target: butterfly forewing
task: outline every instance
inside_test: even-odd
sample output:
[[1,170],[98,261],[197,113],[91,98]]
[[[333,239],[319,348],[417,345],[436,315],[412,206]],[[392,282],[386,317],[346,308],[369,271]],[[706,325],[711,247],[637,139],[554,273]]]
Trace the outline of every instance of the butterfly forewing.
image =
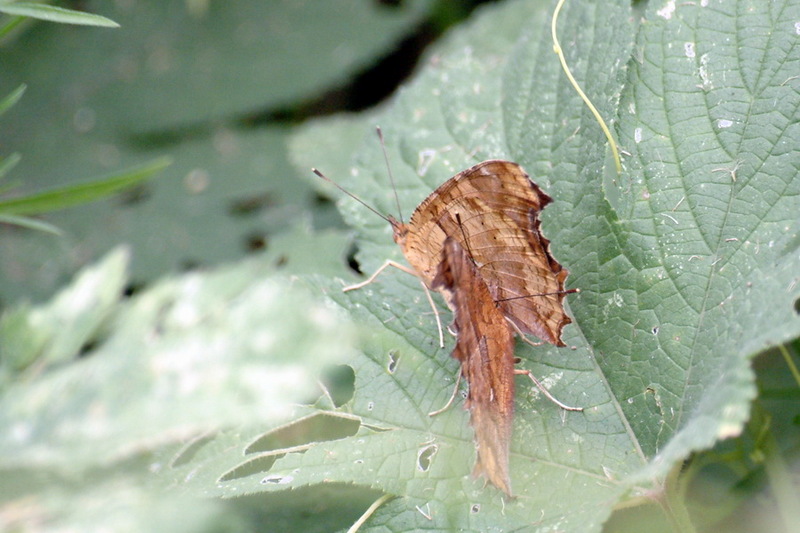
[[539,212],[552,201],[528,176],[519,165],[507,161],[489,160],[463,171],[447,181],[422,202],[413,214],[403,237],[398,240],[407,259],[430,288],[445,239],[452,236],[466,250],[502,311],[523,333],[532,334],[555,345],[562,345],[561,330],[571,321],[563,309],[564,283],[568,273],[549,253],[549,242],[540,232]]

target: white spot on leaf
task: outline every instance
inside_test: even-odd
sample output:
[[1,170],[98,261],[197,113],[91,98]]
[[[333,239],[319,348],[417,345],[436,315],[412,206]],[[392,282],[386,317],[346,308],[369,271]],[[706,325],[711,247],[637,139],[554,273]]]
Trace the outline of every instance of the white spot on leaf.
[[665,19],[669,20],[672,16],[676,9],[675,0],[669,0],[664,7],[655,13]]

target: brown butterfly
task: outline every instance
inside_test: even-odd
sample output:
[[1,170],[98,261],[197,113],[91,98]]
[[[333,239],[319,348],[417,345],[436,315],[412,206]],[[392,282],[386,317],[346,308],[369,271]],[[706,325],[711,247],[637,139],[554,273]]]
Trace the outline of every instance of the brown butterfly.
[[564,282],[569,273],[550,254],[549,241],[541,234],[539,212],[553,200],[535,184],[518,164],[501,160],[487,160],[455,175],[430,194],[416,209],[408,223],[382,215],[392,226],[395,239],[412,269],[388,260],[365,281],[344,289],[349,290],[360,288],[370,283],[389,265],[418,276],[426,287],[430,290],[446,237],[453,237],[466,250],[503,313],[521,333],[532,334],[545,341],[558,346],[564,346],[561,336],[564,326],[572,322],[562,306],[565,295]]
[[[509,446],[513,416],[514,374],[526,374],[548,398],[565,410],[582,410],[567,406],[555,399],[528,370],[514,370],[514,334],[532,334],[556,346],[564,346],[561,336],[563,327],[572,321],[563,309],[563,300],[568,291],[563,288],[568,273],[549,253],[549,242],[540,232],[539,212],[553,200],[540,189],[516,163],[488,159],[452,177],[433,192],[417,207],[408,223],[381,214],[364,204],[392,225],[394,239],[413,268],[388,260],[364,282],[344,288],[351,291],[369,284],[389,265],[417,276],[422,282],[432,308],[437,311],[427,289],[440,291],[455,314],[456,346],[452,355],[462,363],[461,373],[469,382],[469,398],[466,406],[470,409],[478,453],[474,474],[486,476],[489,481],[510,495],[508,467]],[[437,312],[440,342],[443,347],[442,330]],[[329,181],[324,175],[314,169],[317,175]]]
[[447,237],[443,245],[441,259],[431,285],[433,289],[441,291],[454,313],[453,328],[458,339],[451,355],[461,363],[461,374],[469,383],[469,392],[465,406],[470,412],[470,420],[474,430],[477,454],[473,476],[484,475],[490,482],[510,496],[511,492],[508,464],[514,405],[514,344],[513,331],[467,252],[453,237]]

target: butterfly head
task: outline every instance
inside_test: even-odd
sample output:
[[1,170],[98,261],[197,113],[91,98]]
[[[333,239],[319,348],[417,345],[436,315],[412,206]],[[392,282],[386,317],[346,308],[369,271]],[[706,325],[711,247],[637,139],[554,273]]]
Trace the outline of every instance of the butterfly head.
[[399,246],[403,247],[407,236],[409,231],[408,225],[390,215],[386,217],[392,228],[393,232],[393,239]]

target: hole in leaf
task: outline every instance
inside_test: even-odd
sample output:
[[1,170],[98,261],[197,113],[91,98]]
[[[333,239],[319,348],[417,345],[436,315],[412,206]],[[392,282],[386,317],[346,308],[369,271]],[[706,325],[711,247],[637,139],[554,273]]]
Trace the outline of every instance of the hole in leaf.
[[77,356],[79,358],[84,358],[90,355],[92,351],[96,350],[101,343],[99,339],[90,338],[79,348]]
[[123,290],[123,296],[128,298],[140,292],[146,285],[142,282],[129,281],[125,286]]
[[250,444],[245,450],[246,454],[278,450],[316,442],[336,440],[355,435],[360,426],[360,421],[355,418],[333,415],[325,413],[317,413],[269,432]]
[[652,329],[652,333],[655,335],[657,335],[659,331],[659,327],[658,326],[654,326]]
[[241,463],[232,469],[226,472],[219,478],[218,482],[223,482],[252,475],[257,473],[266,472],[271,468],[277,459],[284,456],[286,454],[274,454],[276,455],[259,456]]
[[312,202],[315,208],[324,208],[326,207],[335,206],[335,204],[331,198],[322,194],[318,192],[315,192],[312,197]]
[[387,366],[387,371],[391,374],[395,373],[400,356],[396,350],[390,350],[388,353],[389,358],[389,362]]
[[[286,455],[282,450],[295,447],[344,438],[355,435],[361,425],[359,420],[355,418],[322,413],[319,413],[300,419],[265,434],[245,448],[244,454],[261,453],[241,463],[225,473],[218,479],[221,482],[270,471],[276,460]],[[278,478],[285,477],[276,475],[272,482],[267,478],[262,483],[278,482]],[[301,449],[287,453],[302,453],[306,448]]]
[[479,504],[473,504],[471,507],[470,511],[472,514],[476,514],[480,512],[481,505]]
[[359,263],[356,258],[358,252],[358,248],[356,245],[352,245],[348,251],[346,256],[348,265],[354,272],[360,275],[364,274],[361,268]]
[[264,478],[259,482],[262,484],[286,484],[291,483],[294,479],[294,477],[290,475],[284,476],[275,475],[271,475]]
[[419,451],[417,461],[418,465],[418,469],[423,472],[427,472],[431,465],[433,458],[438,450],[438,446],[434,445],[428,445]]
[[355,377],[354,370],[349,365],[335,365],[327,368],[320,379],[334,403],[335,407],[340,407],[348,402],[353,398],[355,387]]

